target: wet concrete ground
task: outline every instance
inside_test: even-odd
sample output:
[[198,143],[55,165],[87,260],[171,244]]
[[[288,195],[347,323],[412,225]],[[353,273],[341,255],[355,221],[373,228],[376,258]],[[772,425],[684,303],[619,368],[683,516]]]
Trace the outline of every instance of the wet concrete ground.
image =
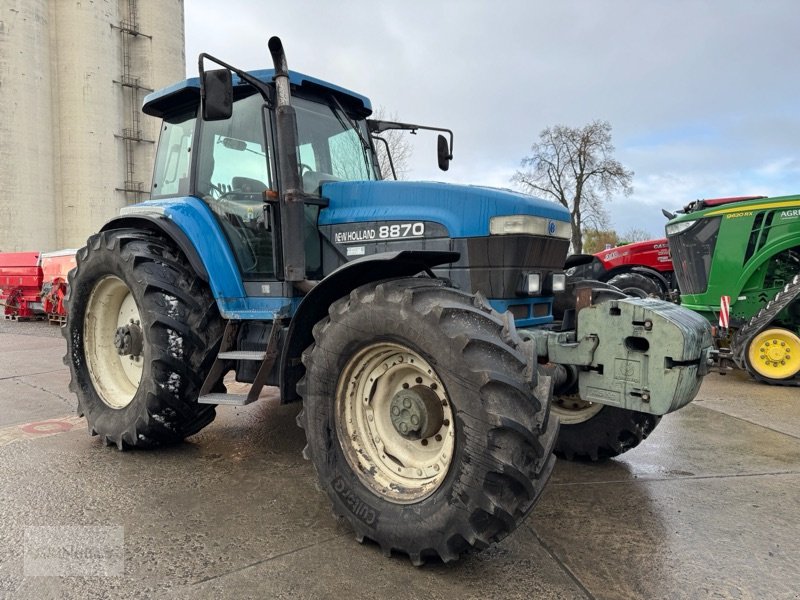
[[[413,568],[406,558],[385,559],[376,546],[358,544],[347,526],[332,518],[326,497],[315,487],[313,469],[300,455],[305,440],[293,422],[299,407],[279,405],[274,395],[245,408],[220,407],[216,422],[183,445],[158,452],[119,452],[88,436],[83,420],[74,417],[75,400],[67,390],[68,374],[60,359],[65,349],[56,327],[41,323],[0,323],[0,598],[526,598],[800,598],[800,389],[760,386],[741,374],[708,376],[695,403],[665,418],[647,442],[622,457],[597,466],[560,462],[533,516],[510,537],[490,549],[453,564]],[[121,535],[122,576],[24,576],[33,572],[31,547],[41,526],[103,526]],[[97,539],[98,549],[109,540]]]

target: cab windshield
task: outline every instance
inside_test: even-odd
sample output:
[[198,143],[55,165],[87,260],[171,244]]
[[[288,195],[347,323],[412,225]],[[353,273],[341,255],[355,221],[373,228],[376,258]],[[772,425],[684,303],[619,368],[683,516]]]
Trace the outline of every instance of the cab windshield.
[[332,98],[328,101],[321,99],[313,101],[299,96],[293,96],[292,101],[297,116],[299,161],[303,188],[305,193],[319,195],[321,184],[327,181],[377,180],[375,165],[372,152],[366,142],[368,135],[364,119],[352,122]]

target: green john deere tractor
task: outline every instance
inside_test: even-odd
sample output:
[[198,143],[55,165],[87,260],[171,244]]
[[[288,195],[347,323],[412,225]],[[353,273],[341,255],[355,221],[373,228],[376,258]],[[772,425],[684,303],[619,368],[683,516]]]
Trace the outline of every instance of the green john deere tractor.
[[719,340],[722,361],[731,360],[738,366],[745,369],[757,380],[772,384],[800,386],[800,195],[773,198],[761,197],[725,198],[692,202],[668,222],[666,230],[681,295],[681,304],[704,315],[713,322],[719,319],[723,296],[729,299],[728,327],[720,327]]

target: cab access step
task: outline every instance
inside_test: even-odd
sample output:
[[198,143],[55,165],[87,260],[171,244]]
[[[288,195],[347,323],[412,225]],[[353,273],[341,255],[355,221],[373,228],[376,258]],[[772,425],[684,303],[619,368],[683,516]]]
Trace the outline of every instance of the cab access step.
[[[268,339],[266,349],[261,351],[234,350],[241,321],[228,321],[223,334],[220,350],[210,371],[201,388],[198,403],[219,405],[242,406],[252,403],[258,399],[279,354],[278,345],[280,334],[284,321],[280,319],[273,321]],[[225,374],[233,368],[236,361],[257,361],[261,363],[248,394],[232,394],[211,391]]]

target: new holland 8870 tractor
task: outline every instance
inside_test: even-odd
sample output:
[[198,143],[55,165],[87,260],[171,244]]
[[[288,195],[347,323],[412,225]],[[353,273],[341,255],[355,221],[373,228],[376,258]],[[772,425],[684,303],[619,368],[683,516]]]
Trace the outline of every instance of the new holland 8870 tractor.
[[[421,129],[414,125],[369,120],[370,104],[366,97],[287,69],[280,39],[270,39],[274,70],[248,73],[202,54],[199,76],[148,95],[143,111],[163,119],[150,201],[125,208],[80,250],[70,279],[69,320],[65,330],[73,389],[92,433],[120,448],[153,448],[189,437],[214,420],[216,404],[249,404],[266,384],[280,386],[282,402],[303,401],[298,420],[307,438],[306,451],[336,512],[350,522],[359,540],[373,539],[387,552],[406,552],[417,565],[430,556],[452,561],[468,548],[482,548],[512,532],[532,509],[553,467],[560,412],[573,435],[560,442],[562,455],[596,458],[617,454],[639,443],[661,416],[692,400],[705,372],[711,344],[708,322],[688,311],[656,300],[628,299],[613,291],[587,288],[574,298],[563,323],[552,322],[553,293],[564,287],[563,266],[569,242],[569,215],[562,207],[529,196],[480,187],[378,180],[375,141],[386,128]],[[247,395],[226,395],[223,377],[230,371],[253,387]],[[452,136],[439,136],[439,166],[447,169],[452,151]],[[550,409],[554,391],[566,400]]]

